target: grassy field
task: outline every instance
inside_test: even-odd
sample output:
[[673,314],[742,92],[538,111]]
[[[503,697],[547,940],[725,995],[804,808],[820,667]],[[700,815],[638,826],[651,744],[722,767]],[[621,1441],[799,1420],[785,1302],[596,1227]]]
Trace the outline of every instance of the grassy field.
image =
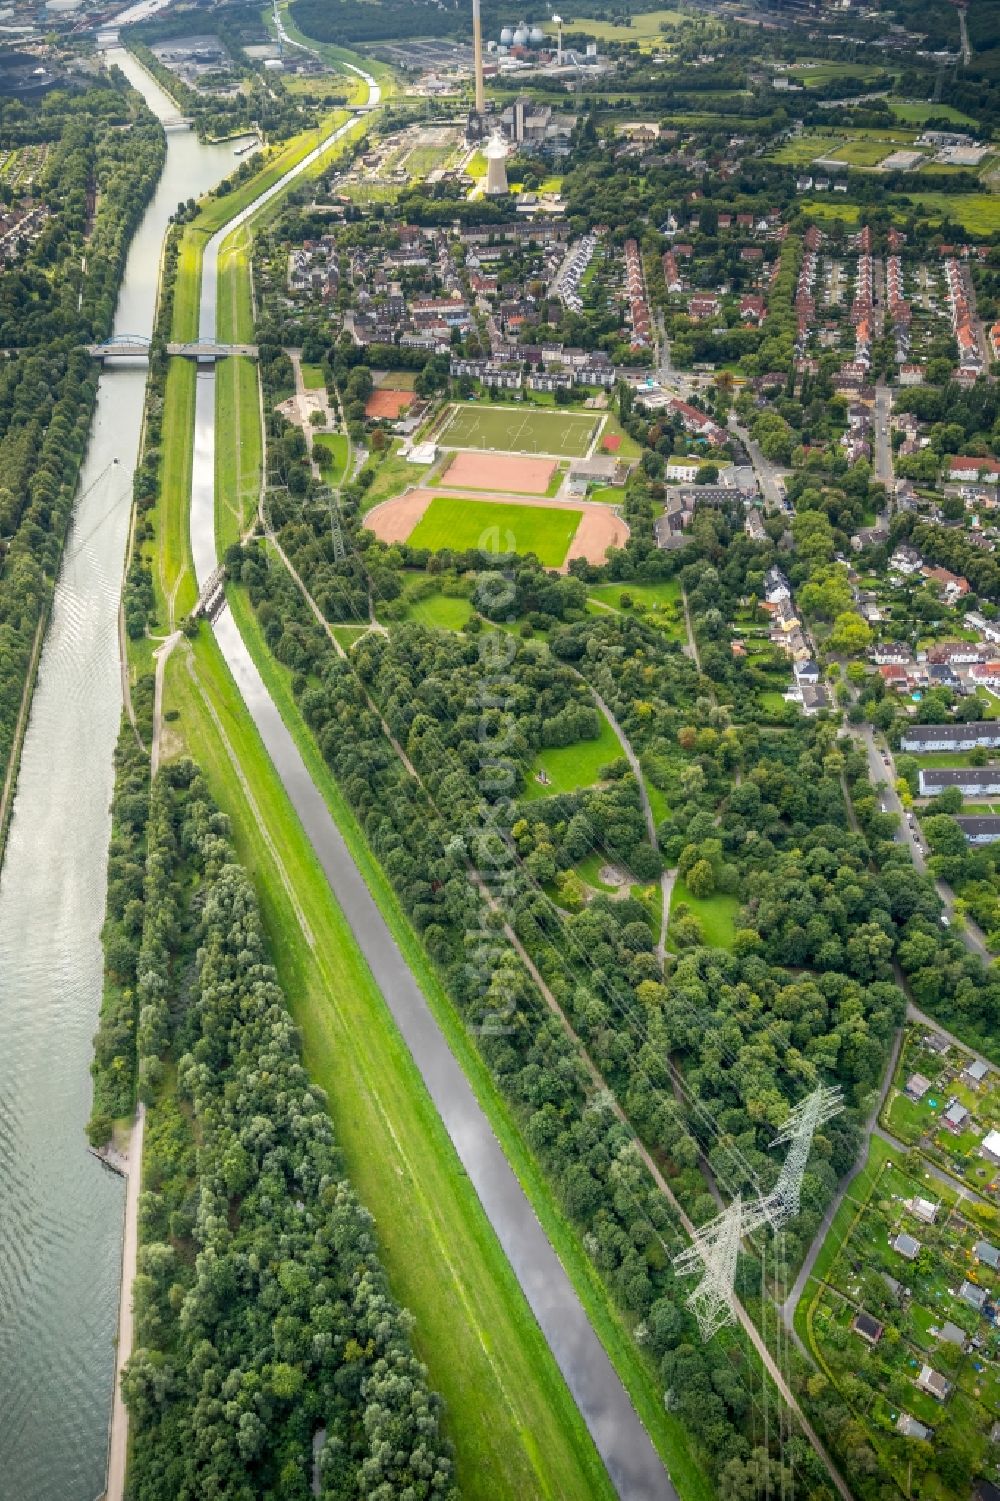
[[782,142],[771,154],[773,160],[790,165],[805,166],[819,156],[827,156],[845,142],[842,134],[811,134],[806,132]]
[[416,621],[427,626],[445,630],[461,631],[473,613],[473,607],[469,600],[463,597],[435,592],[411,601],[406,609],[406,619]]
[[313,435],[313,450],[323,478],[328,485],[335,486],[342,482],[347,463],[349,443],[347,435],[340,433],[319,433]]
[[912,203],[931,215],[951,219],[971,234],[989,235],[1000,231],[1000,196],[985,194],[964,194],[924,193],[907,193]]
[[[611,727],[602,715],[600,733],[596,739],[579,741],[569,746],[541,749],[531,766],[526,785],[520,795],[522,800],[533,800],[594,785],[600,778],[601,768],[621,758],[621,747]],[[536,773],[543,771],[547,779],[544,783],[537,780]]]
[[884,141],[873,141],[856,139],[847,142],[836,149],[831,159],[855,166],[872,167],[877,165],[894,149]]
[[[680,875],[675,882],[671,897],[671,918],[679,904],[684,903],[701,924],[705,943],[711,947],[726,948],[731,947],[735,930],[735,919],[740,906],[738,897],[717,892],[706,898],[697,898],[692,895]],[[668,929],[668,946],[670,946],[670,937]]]
[[469,404],[454,407],[437,439],[441,447],[533,454],[544,454],[562,458],[583,457],[588,451],[598,419],[591,413]]
[[826,219],[839,219],[847,223],[856,223],[860,215],[860,209],[858,205],[833,198],[828,200],[803,199],[801,203],[802,213],[816,217]]
[[[624,43],[637,42],[643,50],[654,50],[661,39],[663,26],[672,31],[684,20],[683,14],[677,10],[663,9],[634,15],[629,26],[609,22],[593,20],[588,17],[566,22],[564,28],[565,33],[582,33],[591,39]],[[543,30],[549,35],[555,36],[558,28],[550,21],[541,22]]]
[[890,100],[889,106],[894,116],[903,123],[921,126],[931,119],[947,119],[950,123],[962,126],[975,127],[977,122],[952,106],[940,103],[903,102]]
[[322,367],[318,365],[302,362],[301,367],[304,387],[308,390],[323,390],[325,383],[325,377]]
[[492,552],[535,553],[541,563],[548,567],[561,567],[583,512],[562,508],[548,508],[440,496],[434,498],[408,539],[409,545],[437,551],[447,548],[459,550],[486,547]]

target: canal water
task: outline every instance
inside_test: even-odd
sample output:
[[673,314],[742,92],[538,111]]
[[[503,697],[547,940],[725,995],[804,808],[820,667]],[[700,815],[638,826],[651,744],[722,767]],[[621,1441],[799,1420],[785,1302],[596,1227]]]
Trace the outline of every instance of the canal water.
[[[104,913],[113,751],[121,713],[117,610],[145,386],[145,367],[120,362],[102,373],[86,459],[30,716],[0,889],[0,1501],[91,1501],[103,1491],[113,1369],[124,1196],[122,1183],[87,1152],[84,1131],[92,1097],[89,1062],[103,984],[100,933]],[[180,202],[206,191],[234,169],[234,145],[205,146],[187,129],[171,129],[162,179],[132,243],[115,318],[116,333],[151,333],[161,246],[170,215]],[[176,104],[121,50],[109,53],[162,119],[177,117]]]

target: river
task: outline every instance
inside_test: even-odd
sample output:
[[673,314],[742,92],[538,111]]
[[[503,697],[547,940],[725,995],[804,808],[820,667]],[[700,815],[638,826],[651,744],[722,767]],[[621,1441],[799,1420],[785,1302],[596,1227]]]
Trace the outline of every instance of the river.
[[[117,610],[146,378],[145,366],[121,363],[103,370],[74,516],[30,715],[0,888],[0,1501],[92,1501],[103,1490],[114,1354],[124,1194],[122,1183],[87,1152],[84,1131],[92,1097],[89,1064],[102,990],[100,932],[104,914],[113,750],[121,711]],[[151,333],[160,251],[170,214],[181,201],[206,191],[234,168],[233,145],[203,146],[189,130],[170,130],[162,179],[132,243],[115,317],[116,333]],[[177,117],[177,106],[126,52],[110,53],[160,118]]]

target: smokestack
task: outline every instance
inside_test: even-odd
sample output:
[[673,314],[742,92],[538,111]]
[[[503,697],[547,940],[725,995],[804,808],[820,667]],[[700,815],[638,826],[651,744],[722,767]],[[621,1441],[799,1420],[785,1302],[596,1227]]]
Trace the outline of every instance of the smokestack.
[[473,31],[475,82],[475,109],[478,115],[482,117],[485,113],[485,107],[480,0],[473,0]]

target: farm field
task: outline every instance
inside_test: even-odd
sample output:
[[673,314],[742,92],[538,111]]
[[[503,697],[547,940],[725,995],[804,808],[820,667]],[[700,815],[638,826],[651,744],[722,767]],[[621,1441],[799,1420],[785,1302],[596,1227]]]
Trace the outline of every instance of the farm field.
[[592,413],[570,412],[470,404],[453,407],[436,440],[442,448],[487,450],[491,449],[511,453],[542,454],[563,458],[578,458],[587,455],[599,418]]
[[408,539],[410,545],[435,551],[447,548],[458,550],[472,549],[484,545],[484,538],[496,539],[496,547],[490,546],[489,551],[533,553],[548,567],[560,567],[582,517],[583,512],[564,508],[523,506],[436,495]]

